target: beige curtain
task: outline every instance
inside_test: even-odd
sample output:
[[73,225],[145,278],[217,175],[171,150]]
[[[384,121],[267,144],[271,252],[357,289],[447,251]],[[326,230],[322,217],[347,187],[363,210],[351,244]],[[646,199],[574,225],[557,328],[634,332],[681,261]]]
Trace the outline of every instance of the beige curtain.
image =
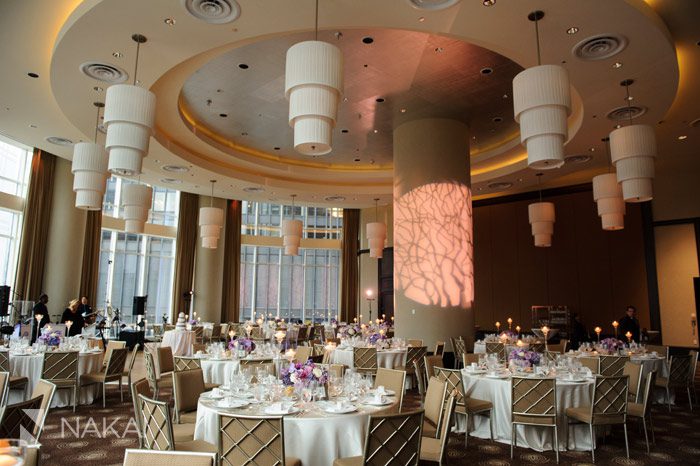
[[28,193],[24,208],[23,217],[22,237],[20,245],[18,266],[15,284],[15,291],[23,300],[37,300],[42,291],[46,249],[48,238],[48,228],[50,219],[56,156],[36,148],[33,154]]
[[242,212],[241,211],[241,201],[237,200],[228,200],[227,203],[225,217],[225,243],[222,298],[221,322],[239,322],[240,277],[241,233]]
[[360,223],[360,209],[343,209],[342,255],[342,272],[340,312],[340,319],[349,322],[357,315],[357,302],[359,281],[358,270],[359,235]]
[[85,296],[93,303],[98,303],[97,294],[101,235],[102,215],[102,211],[87,211],[82,263],[80,279],[79,297]]
[[175,259],[175,273],[173,285],[173,303],[172,314],[169,321],[174,322],[177,315],[181,312],[187,312],[184,295],[192,291],[193,287],[195,257],[198,238],[198,223],[199,199],[197,194],[181,192],[180,199]]

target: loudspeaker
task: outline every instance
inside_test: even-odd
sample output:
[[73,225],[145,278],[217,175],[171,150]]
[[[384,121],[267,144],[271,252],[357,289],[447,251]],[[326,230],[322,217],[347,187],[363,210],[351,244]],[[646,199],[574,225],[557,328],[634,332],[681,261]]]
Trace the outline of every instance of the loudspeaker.
[[0,316],[7,316],[9,313],[10,295],[11,291],[11,287],[7,285],[2,285],[4,286],[0,286]]
[[147,296],[134,296],[133,301],[133,315],[144,315],[146,307]]

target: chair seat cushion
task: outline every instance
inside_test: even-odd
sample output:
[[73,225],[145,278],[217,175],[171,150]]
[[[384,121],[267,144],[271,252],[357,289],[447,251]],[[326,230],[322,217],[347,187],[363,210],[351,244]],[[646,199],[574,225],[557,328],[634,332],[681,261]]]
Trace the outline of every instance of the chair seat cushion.
[[193,441],[177,442],[174,449],[177,451],[188,451],[199,452],[216,453],[217,449],[215,445],[201,440],[191,440]]
[[601,425],[620,424],[625,422],[625,417],[622,415],[603,415],[597,414],[594,420],[591,415],[591,406],[582,406],[584,407],[567,408],[565,412],[567,416],[585,424]]
[[663,377],[657,377],[655,383],[656,386],[662,387],[666,387],[668,383],[668,379]]
[[439,439],[431,438],[423,436],[421,440],[420,455],[420,459],[423,460],[436,462],[440,462],[441,451],[441,444]]
[[643,418],[644,416],[644,408],[643,404],[639,403],[627,403],[627,411],[628,415],[634,417]]
[[176,443],[192,441],[194,436],[195,424],[191,423],[187,424],[173,424],[173,429],[174,439]]
[[209,391],[220,386],[220,384],[214,383],[205,383],[205,390],[208,391]]
[[197,415],[197,411],[195,410],[196,411],[186,412],[181,412],[179,413],[179,417],[180,423],[185,424],[194,424],[196,421]]
[[97,372],[93,373],[84,374],[80,376],[80,381],[81,385],[93,383],[102,383],[105,378],[105,372]]
[[464,398],[466,409],[468,413],[476,413],[490,410],[493,408],[493,404],[489,401],[472,398]]
[[556,425],[556,416],[547,417],[543,416],[538,416],[523,414],[513,414],[512,422],[517,423],[537,424],[542,425]]
[[160,377],[162,378],[158,379],[157,384],[159,388],[172,388],[173,384],[172,377]]
[[338,458],[333,461],[333,466],[363,466],[363,456],[355,456],[357,457]]
[[424,420],[423,425],[422,434],[424,438],[426,437],[430,437],[434,438],[437,437],[437,430],[436,426],[426,420]]
[[9,385],[10,388],[20,387],[26,385],[28,382],[28,378],[24,376],[10,376]]

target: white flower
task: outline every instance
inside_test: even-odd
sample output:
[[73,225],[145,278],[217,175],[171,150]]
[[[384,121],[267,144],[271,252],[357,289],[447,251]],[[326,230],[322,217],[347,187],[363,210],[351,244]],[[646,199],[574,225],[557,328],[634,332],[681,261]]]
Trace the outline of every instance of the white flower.
[[321,369],[317,367],[315,368],[314,368],[312,372],[315,377],[317,378],[321,378],[322,374],[323,374]]
[[522,351],[518,353],[518,356],[522,358],[523,357],[525,357],[525,353]]

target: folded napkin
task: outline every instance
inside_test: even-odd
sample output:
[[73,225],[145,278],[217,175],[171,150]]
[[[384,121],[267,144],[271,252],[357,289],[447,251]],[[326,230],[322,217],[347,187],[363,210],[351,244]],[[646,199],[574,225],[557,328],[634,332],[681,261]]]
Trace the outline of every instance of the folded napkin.
[[385,388],[383,385],[379,385],[376,390],[376,394],[380,395],[381,396],[386,394],[387,393]]

